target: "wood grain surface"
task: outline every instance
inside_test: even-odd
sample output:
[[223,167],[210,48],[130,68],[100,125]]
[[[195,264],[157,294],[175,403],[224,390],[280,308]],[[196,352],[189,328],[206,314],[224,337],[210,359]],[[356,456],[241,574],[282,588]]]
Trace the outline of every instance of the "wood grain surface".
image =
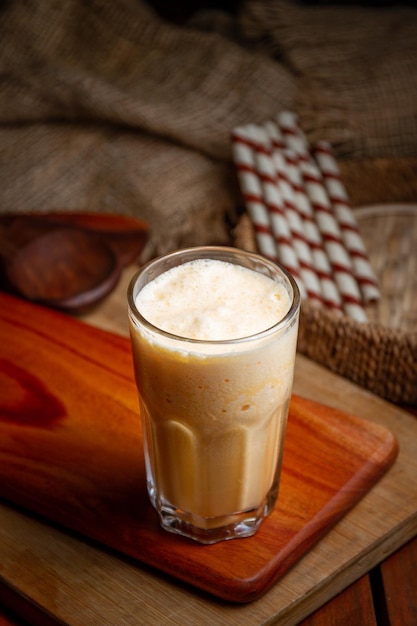
[[[69,624],[137,624],[142,623],[175,624],[259,624],[267,623],[295,624],[404,543],[417,532],[417,488],[415,479],[417,452],[417,422],[414,418],[302,357],[297,357],[295,390],[298,394],[359,416],[372,423],[379,423],[394,433],[399,442],[400,450],[398,458],[390,470],[366,496],[261,598],[249,604],[237,605],[217,600],[155,570],[46,522],[6,503],[0,505],[0,579],[12,589],[56,619]],[[129,278],[127,274],[118,294],[113,294],[99,311],[83,318],[88,322],[126,334],[125,286]]]
[[417,608],[415,578],[416,574],[417,552],[417,541],[414,540],[408,543],[388,559],[381,564],[381,577],[382,587],[384,591],[384,618],[387,619],[390,626],[403,626],[409,624],[417,624]]

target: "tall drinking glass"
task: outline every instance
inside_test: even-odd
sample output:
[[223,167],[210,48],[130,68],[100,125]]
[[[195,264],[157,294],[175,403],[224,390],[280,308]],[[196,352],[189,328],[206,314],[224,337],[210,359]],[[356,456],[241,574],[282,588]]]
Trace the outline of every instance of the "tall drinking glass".
[[[277,499],[288,409],[292,387],[299,314],[299,292],[293,279],[287,271],[264,257],[232,248],[220,247],[201,247],[177,251],[152,261],[143,267],[132,280],[128,289],[129,323],[143,432],[148,494],[164,528],[206,544],[254,534],[265,517],[271,512]],[[281,301],[274,318],[265,317],[267,305],[275,306],[274,299]],[[266,288],[267,295],[257,296],[257,286]],[[199,339],[200,328],[205,330]]]

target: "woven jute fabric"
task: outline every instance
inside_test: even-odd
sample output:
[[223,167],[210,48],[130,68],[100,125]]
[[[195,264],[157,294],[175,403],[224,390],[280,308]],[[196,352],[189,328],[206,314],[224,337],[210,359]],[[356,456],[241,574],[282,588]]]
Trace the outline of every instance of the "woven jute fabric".
[[252,42],[253,47],[286,64],[297,77],[297,94],[295,108],[302,120],[303,127],[312,142],[325,137],[336,149],[339,157],[352,158],[390,156],[416,156],[417,110],[417,10],[409,6],[394,5],[376,8],[353,3],[327,3],[320,5],[289,0],[245,0],[240,18],[240,27],[246,41]]
[[161,20],[147,5],[136,0],[121,0],[115,3],[104,0],[81,1],[29,0],[6,3],[0,14],[0,69],[2,80],[0,95],[0,207],[2,211],[69,209],[130,213],[150,222],[155,255],[180,246],[229,241],[225,216],[233,210],[237,200],[236,178],[231,164],[230,131],[236,125],[252,119],[263,119],[282,107],[292,107],[295,82],[288,69],[250,53],[217,36],[175,26]]

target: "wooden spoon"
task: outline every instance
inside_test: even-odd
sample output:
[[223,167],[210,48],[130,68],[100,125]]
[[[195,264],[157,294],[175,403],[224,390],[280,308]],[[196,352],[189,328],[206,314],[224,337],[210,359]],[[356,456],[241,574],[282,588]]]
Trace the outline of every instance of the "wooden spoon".
[[[64,228],[56,228],[31,239],[27,243],[8,251],[3,257],[4,273],[9,286],[20,295],[32,301],[64,310],[79,311],[99,301],[115,287],[121,275],[121,266],[112,248],[104,241],[93,234],[80,230]],[[3,252],[8,242],[3,242]]]
[[8,238],[20,246],[27,243],[32,239],[57,228],[64,228],[80,230],[99,236],[110,246],[121,264],[126,267],[138,259],[149,239],[149,225],[141,219],[122,215],[112,215],[83,212],[63,212],[55,211],[46,213],[24,213],[12,215],[0,215],[0,226],[8,229]]

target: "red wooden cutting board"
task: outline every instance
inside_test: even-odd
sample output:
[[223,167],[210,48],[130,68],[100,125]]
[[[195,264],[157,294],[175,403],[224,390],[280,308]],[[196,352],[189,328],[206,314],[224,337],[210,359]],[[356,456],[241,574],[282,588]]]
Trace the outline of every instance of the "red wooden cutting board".
[[48,519],[224,599],[236,602],[251,601],[263,593],[301,557],[362,497],[393,463],[397,453],[396,440],[388,430],[378,425],[296,396],[292,398],[286,441],[279,500],[274,510],[254,537],[203,546],[162,530],[147,497],[142,452],[141,426],[129,343],[127,339],[89,326],[69,317],[0,293],[0,496]]

